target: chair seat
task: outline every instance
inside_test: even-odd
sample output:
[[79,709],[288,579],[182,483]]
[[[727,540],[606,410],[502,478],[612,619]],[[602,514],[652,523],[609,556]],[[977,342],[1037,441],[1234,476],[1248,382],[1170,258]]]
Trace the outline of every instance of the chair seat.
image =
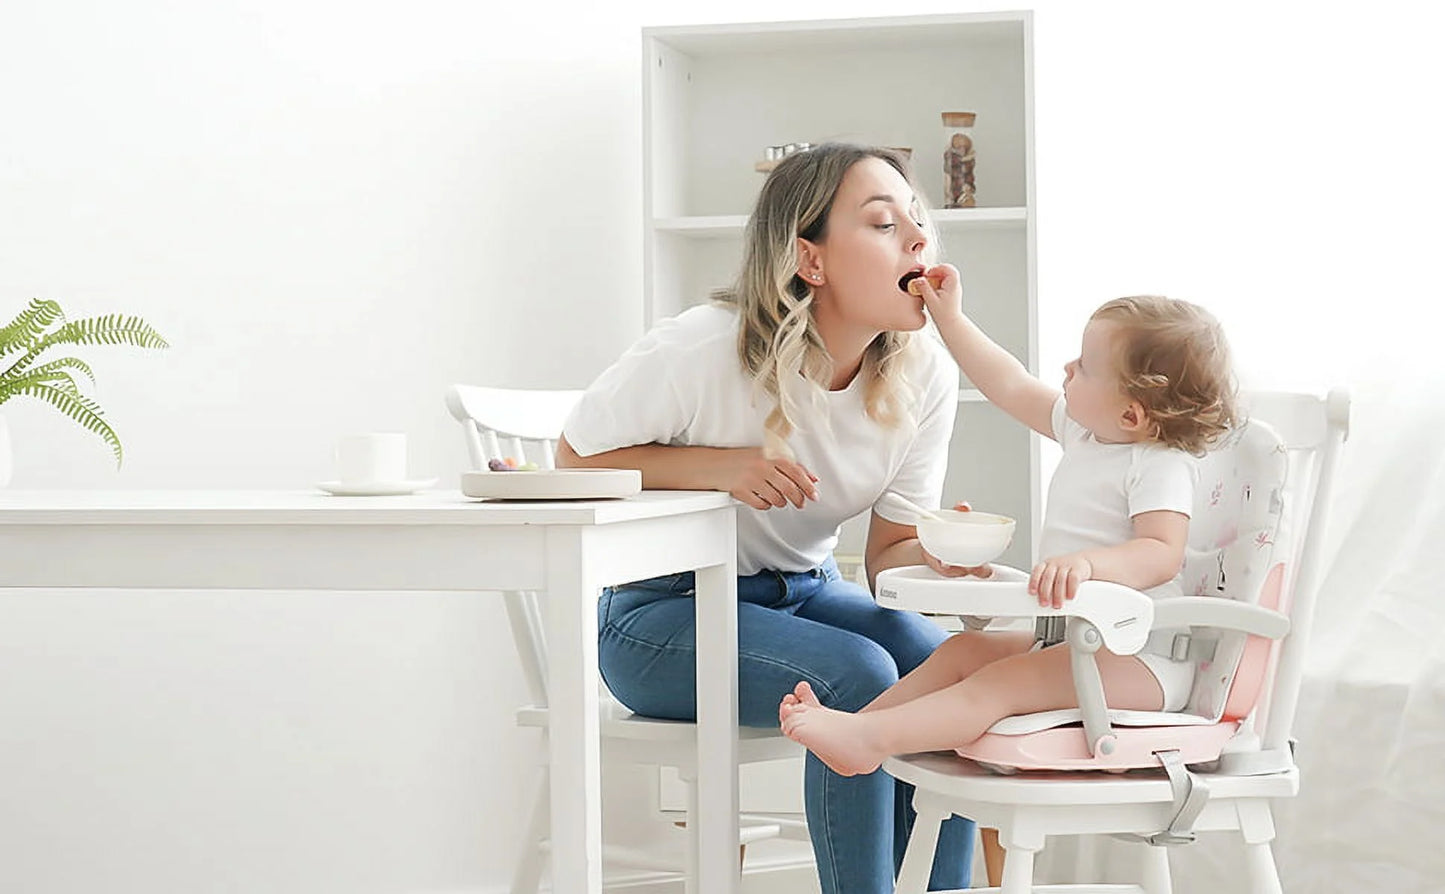
[[[1011,808],[1018,805],[1047,805],[1061,808],[1136,803],[1172,804],[1175,795],[1163,771],[1139,770],[1121,774],[1090,772],[1046,771],[1003,776],[948,751],[912,754],[888,758],[882,768],[895,778],[951,799],[962,799],[973,805],[995,805]],[[1195,774],[1210,786],[1211,802],[1240,798],[1269,798],[1290,797],[1298,793],[1299,775],[1295,767],[1278,773],[1250,776],[1203,773]]]
[[1218,759],[1225,744],[1236,734],[1237,723],[1230,721],[1216,724],[1184,726],[1117,727],[1114,731],[1112,751],[1091,755],[1083,729],[1070,726],[1048,728],[1023,734],[998,734],[990,732],[955,750],[959,755],[1010,772],[1014,770],[1083,770],[1116,771],[1159,767],[1155,752],[1176,751],[1185,765],[1204,764]]
[[[609,699],[602,703],[599,721],[601,739],[610,756],[632,763],[659,763],[686,769],[695,762],[697,726],[694,722],[647,717],[633,713],[619,703]],[[778,728],[738,727],[738,759],[740,763],[754,763],[799,757],[803,752],[802,746],[785,737]],[[516,715],[517,725],[545,729],[548,724],[548,708],[530,706],[517,710]]]
[[[1082,722],[1083,714],[1079,708],[1070,708],[1006,717],[996,723],[986,732],[1006,736],[1020,736],[1048,729]],[[1109,709],[1107,713],[1110,723],[1115,726],[1136,727],[1204,726],[1213,724],[1214,720],[1198,715],[1184,712],[1138,711],[1119,709]]]

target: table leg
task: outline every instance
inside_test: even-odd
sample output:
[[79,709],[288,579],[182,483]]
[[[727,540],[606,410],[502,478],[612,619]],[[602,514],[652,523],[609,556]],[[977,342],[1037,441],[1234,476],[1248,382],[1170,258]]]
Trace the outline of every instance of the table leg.
[[737,852],[739,838],[737,775],[737,669],[736,534],[731,509],[716,512],[719,522],[715,544],[725,550],[726,562],[702,568],[696,574],[697,665],[696,686],[698,757],[697,808],[693,818],[698,826],[699,894],[735,894],[741,884]]
[[552,887],[553,891],[601,894],[601,802],[596,605],[598,590],[581,529],[570,527],[547,528],[547,586],[544,612],[548,650],[548,670]]

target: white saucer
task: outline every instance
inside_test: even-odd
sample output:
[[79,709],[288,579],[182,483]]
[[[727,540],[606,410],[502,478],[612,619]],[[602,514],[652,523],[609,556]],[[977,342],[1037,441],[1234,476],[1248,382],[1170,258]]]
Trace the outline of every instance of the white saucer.
[[318,482],[316,487],[330,494],[340,496],[373,496],[404,495],[428,488],[437,483],[438,478],[427,478],[403,481],[387,482],[345,483],[338,481]]
[[468,471],[461,474],[461,490],[466,496],[479,499],[524,500],[576,500],[622,498],[641,492],[641,472],[631,469],[576,468],[529,471]]

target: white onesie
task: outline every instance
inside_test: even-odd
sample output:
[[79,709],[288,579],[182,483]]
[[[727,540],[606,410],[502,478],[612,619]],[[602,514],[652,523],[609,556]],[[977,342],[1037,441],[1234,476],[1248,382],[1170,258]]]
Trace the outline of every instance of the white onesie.
[[[1038,555],[1043,559],[1091,548],[1116,546],[1134,538],[1132,517],[1146,512],[1164,510],[1192,515],[1195,489],[1199,478],[1198,459],[1184,451],[1155,444],[1109,444],[1098,441],[1089,431],[1068,416],[1062,395],[1052,408],[1052,429],[1064,453],[1049,485]],[[1193,663],[1170,656],[1174,634],[1187,631],[1155,631],[1139,656],[1158,681],[1164,693],[1164,711],[1177,711],[1186,704],[1193,681]],[[1155,598],[1183,595],[1177,578],[1146,591]]]

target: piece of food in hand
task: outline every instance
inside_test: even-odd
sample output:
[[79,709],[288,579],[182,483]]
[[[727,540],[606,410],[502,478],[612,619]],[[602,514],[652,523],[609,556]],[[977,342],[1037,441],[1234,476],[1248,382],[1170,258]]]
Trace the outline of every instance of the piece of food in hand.
[[900,290],[914,294],[918,294],[914,290],[913,282],[923,276],[922,271],[916,270],[911,270],[904,274],[898,281],[898,285]]
[[942,277],[935,275],[926,275],[923,271],[912,270],[902,276],[898,282],[899,288],[908,293],[919,297],[923,295],[921,281],[926,279],[936,290],[941,287]]

